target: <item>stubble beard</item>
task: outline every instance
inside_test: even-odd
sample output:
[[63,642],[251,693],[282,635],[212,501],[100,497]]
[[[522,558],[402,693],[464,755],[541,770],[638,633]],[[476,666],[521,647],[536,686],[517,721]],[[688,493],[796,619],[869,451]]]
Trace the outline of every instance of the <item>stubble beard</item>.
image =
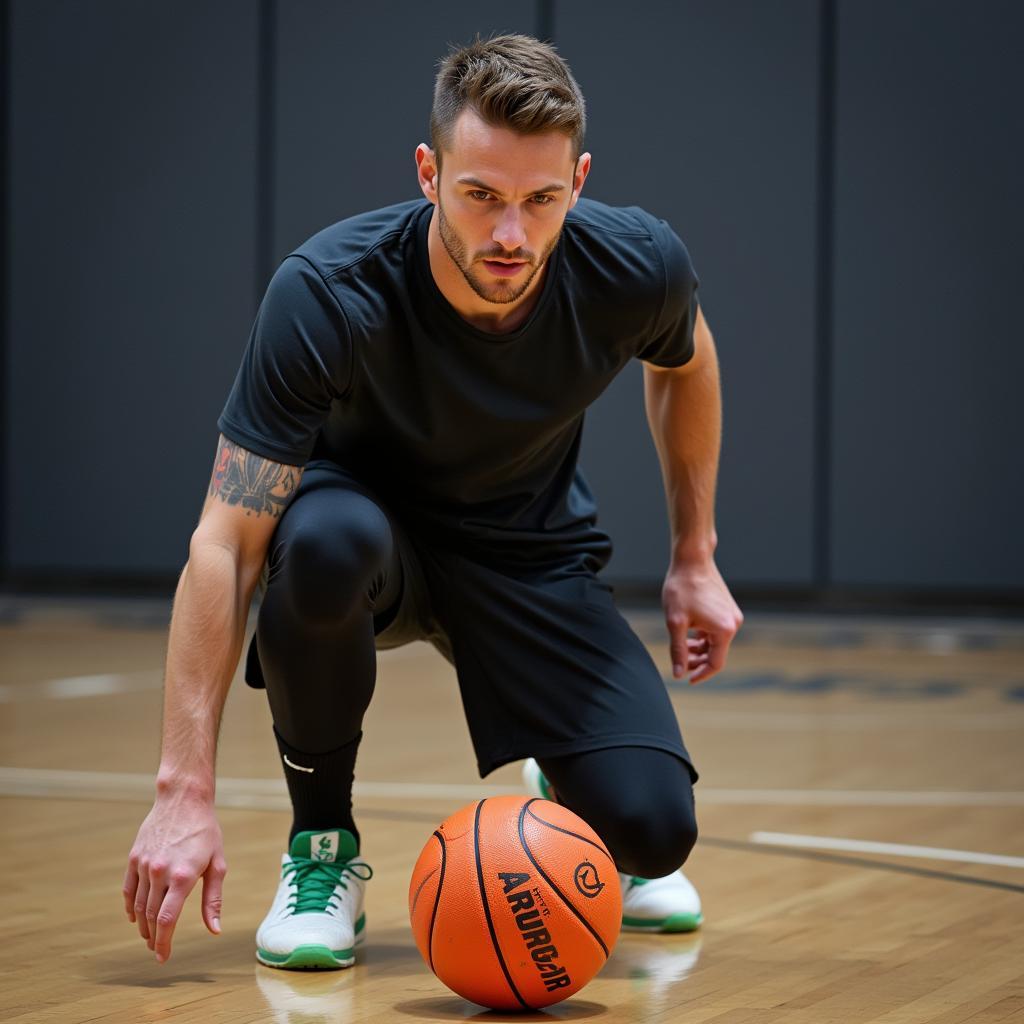
[[[508,304],[516,301],[527,291],[538,272],[542,269],[558,242],[561,234],[561,227],[547,246],[540,260],[530,262],[530,269],[524,282],[518,283],[508,280],[498,280],[488,283],[475,273],[466,246],[445,216],[442,204],[438,198],[438,227],[441,240],[448,254],[460,271],[470,288],[482,299],[492,304]],[[529,258],[527,254],[517,251],[513,253],[498,252],[486,254],[483,258],[496,257],[511,259]]]

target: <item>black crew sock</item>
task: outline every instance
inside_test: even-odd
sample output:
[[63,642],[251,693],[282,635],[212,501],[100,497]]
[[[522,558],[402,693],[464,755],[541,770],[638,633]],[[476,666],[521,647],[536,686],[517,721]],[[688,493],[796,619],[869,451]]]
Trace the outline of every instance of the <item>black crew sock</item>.
[[299,751],[282,739],[275,729],[274,733],[280,754],[293,810],[293,820],[289,838],[289,845],[297,833],[304,831],[320,831],[338,828],[346,829],[352,833],[359,849],[360,836],[353,820],[351,798],[355,763],[362,731],[346,744],[326,753],[315,754]]

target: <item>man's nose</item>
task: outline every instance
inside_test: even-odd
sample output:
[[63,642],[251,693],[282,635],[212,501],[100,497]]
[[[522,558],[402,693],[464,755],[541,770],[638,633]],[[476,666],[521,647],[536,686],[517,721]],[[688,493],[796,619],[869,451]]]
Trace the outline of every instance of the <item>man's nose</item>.
[[502,211],[496,224],[492,236],[493,240],[509,251],[514,251],[526,242],[526,234],[523,226],[520,212],[514,207],[510,205],[506,210]]

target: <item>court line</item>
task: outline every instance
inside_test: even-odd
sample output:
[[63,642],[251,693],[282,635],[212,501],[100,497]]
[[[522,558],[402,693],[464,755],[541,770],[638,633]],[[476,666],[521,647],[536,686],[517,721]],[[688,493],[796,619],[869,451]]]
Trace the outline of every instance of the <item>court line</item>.
[[749,841],[756,844],[859,853],[866,853],[999,866],[1024,869],[1024,857],[1000,855],[980,852],[841,838],[759,831],[751,834]]
[[866,728],[876,729],[880,727],[889,729],[969,731],[976,730],[1020,730],[1024,724],[1024,717],[1018,709],[990,713],[903,715],[872,712],[798,712],[706,710],[695,709],[681,711],[682,724],[708,727],[739,728],[761,731],[812,730],[862,731]]
[[702,835],[699,840],[699,844],[733,851],[795,858],[853,867],[861,869],[903,874],[923,878],[976,886],[1024,894],[1024,885],[910,865],[885,861],[874,860],[844,854],[823,852],[799,848],[753,844],[747,841],[733,840]]
[[[128,672],[99,674],[39,680],[17,684],[0,684],[0,704],[40,700],[88,698],[159,690],[163,687],[164,672],[162,668]],[[379,655],[391,660],[423,656],[423,647],[429,646],[421,642],[398,649],[380,652]]]
[[740,789],[708,788],[698,786],[695,790],[699,804],[736,804],[778,806],[848,806],[879,807],[883,806],[936,807],[988,806],[993,807],[1024,807],[1024,791],[939,791],[792,789]]
[[0,703],[10,703],[36,700],[59,699],[73,699],[113,695],[161,689],[164,671],[158,669],[133,672],[89,675],[35,681],[19,685],[5,684],[0,685]]
[[[149,774],[9,767],[0,767],[0,796],[80,797],[98,799],[152,799],[156,776]],[[522,787],[434,783],[356,782],[354,788],[355,797],[414,800],[473,800],[486,796],[521,793]],[[220,777],[217,781],[216,803],[222,807],[284,809],[290,806],[284,779]]]
[[[1024,807],[1024,791],[926,791],[794,789],[731,789],[697,787],[698,804],[777,806],[855,806],[960,807],[965,806]],[[67,770],[0,766],[0,795],[130,800],[153,798],[154,774]],[[523,793],[522,785],[468,784],[356,781],[353,792],[357,798],[396,800],[472,800],[489,796]],[[217,780],[217,803],[223,807],[281,809],[289,806],[283,779],[222,777]]]

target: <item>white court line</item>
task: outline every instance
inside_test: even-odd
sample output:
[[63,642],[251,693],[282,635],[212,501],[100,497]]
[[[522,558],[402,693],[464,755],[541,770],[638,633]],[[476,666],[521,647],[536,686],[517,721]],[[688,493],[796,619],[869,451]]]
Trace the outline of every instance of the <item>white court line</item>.
[[[159,690],[163,686],[164,671],[160,668],[130,672],[87,675],[25,682],[17,685],[6,683],[0,685],[0,704],[53,699],[78,699]],[[423,648],[430,646],[423,642],[417,642],[392,651],[379,652],[390,660],[400,660],[407,657],[423,657]]]
[[792,806],[856,806],[871,807],[888,806],[933,807],[988,806],[995,807],[1024,807],[1024,791],[935,791],[798,789],[717,789],[698,786],[695,791],[699,803]]
[[[155,776],[150,774],[0,767],[0,795],[15,796],[81,797],[96,799],[151,799],[154,794]],[[523,787],[420,783],[374,782],[356,782],[354,788],[355,797],[409,800],[443,799],[468,801],[488,796],[520,793]],[[221,806],[271,809],[288,806],[287,790],[283,779],[222,777],[217,780],[216,803]]]
[[56,699],[72,699],[113,695],[158,689],[162,686],[163,671],[158,669],[128,673],[102,674],[60,678],[16,685],[6,684],[0,685],[0,704],[35,700]]
[[[736,804],[770,806],[946,806],[1024,807],[1024,792],[972,791],[951,792],[931,791],[792,789],[737,789],[697,787],[699,804]],[[0,796],[74,797],[119,800],[152,799],[155,777],[150,774],[0,767]],[[402,800],[472,800],[489,796],[522,793],[522,786],[401,782],[355,782],[355,797]],[[287,806],[286,788],[282,779],[221,777],[217,781],[217,803],[222,806],[270,809]]]
[[790,847],[849,852],[868,853],[1019,868],[1024,868],[1024,857],[1006,856],[979,852],[860,840],[768,832],[753,832],[749,838],[752,843]]
[[757,731],[826,730],[859,732],[868,729],[943,730],[956,731],[989,730],[1018,730],[1024,727],[1024,708],[1011,708],[1000,712],[959,714],[941,713],[904,715],[881,712],[780,712],[771,711],[686,710],[681,713],[682,726],[694,725],[712,728],[745,729]]

